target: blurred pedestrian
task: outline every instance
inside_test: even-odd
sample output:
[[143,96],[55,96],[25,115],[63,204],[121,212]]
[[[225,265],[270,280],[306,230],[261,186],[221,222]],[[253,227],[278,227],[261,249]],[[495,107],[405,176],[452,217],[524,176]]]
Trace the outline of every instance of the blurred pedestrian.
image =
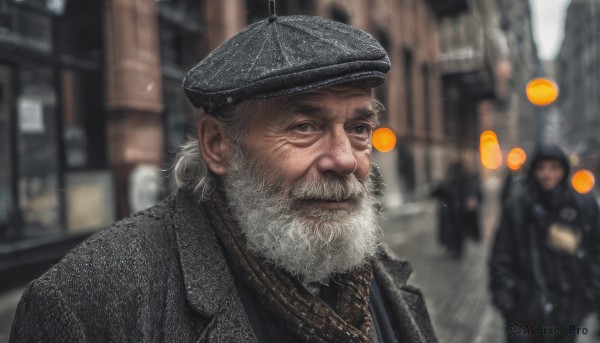
[[269,19],[251,25],[216,49],[188,73],[182,85],[189,100],[204,111],[196,120],[198,137],[184,144],[173,169],[180,190],[158,205],[119,222],[91,237],[25,290],[12,327],[11,342],[114,342],[137,341],[197,342],[437,342],[420,292],[405,284],[411,272],[409,264],[396,259],[381,245],[371,178],[371,134],[377,121],[378,105],[372,96],[373,88],[383,83],[390,65],[386,52],[372,36],[348,25],[318,17],[296,16],[278,17],[273,13]]
[[[562,326],[568,329],[581,325],[583,318],[598,301],[600,293],[600,240],[599,207],[591,196],[579,194],[573,190],[568,181],[570,169],[566,155],[559,147],[542,145],[538,148],[533,157],[524,182],[514,189],[504,207],[500,225],[496,233],[490,260],[490,285],[494,305],[502,312],[508,328],[507,342],[575,342],[576,335],[551,330]],[[547,329],[536,333],[530,330],[532,325]]]
[[479,210],[482,197],[477,174],[471,172],[464,161],[456,161],[450,165],[447,174],[447,178],[434,189],[432,195],[438,198],[440,202],[438,212],[438,242],[449,252],[453,258],[461,258],[464,253],[464,244],[466,239],[480,240],[481,236],[479,222]]

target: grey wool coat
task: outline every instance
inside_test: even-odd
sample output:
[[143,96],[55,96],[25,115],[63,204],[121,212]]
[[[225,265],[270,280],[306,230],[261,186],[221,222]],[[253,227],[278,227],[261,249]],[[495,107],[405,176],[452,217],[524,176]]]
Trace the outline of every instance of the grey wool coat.
[[[27,287],[18,306],[9,342],[257,342],[238,295],[222,249],[204,208],[187,192],[179,191],[151,209],[133,215],[99,232],[79,245],[42,276]],[[390,307],[397,317],[398,330],[404,333],[406,342],[436,342],[422,295],[418,290],[405,284],[412,270],[408,264],[397,260],[383,252],[375,262],[374,274]]]

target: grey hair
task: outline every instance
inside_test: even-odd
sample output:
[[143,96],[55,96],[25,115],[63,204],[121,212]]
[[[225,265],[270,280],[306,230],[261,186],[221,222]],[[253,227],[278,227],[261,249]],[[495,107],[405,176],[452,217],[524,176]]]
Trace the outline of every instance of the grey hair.
[[[199,148],[197,133],[189,136],[187,140],[181,145],[172,168],[172,174],[178,188],[182,189],[191,190],[201,200],[207,200],[215,190],[217,179],[202,158]],[[233,148],[246,152],[243,148],[250,120],[261,112],[266,100],[265,99],[245,101],[237,105],[228,106],[214,114],[224,128],[227,135]],[[385,107],[377,99],[373,98],[373,109],[377,115]],[[201,116],[213,114],[202,113],[196,117],[196,121]],[[379,118],[374,118],[377,126]]]
[[[172,168],[172,174],[178,188],[190,190],[202,200],[208,199],[214,191],[216,186],[216,177],[202,158],[199,148],[197,133],[189,135],[186,141],[181,145]],[[260,113],[264,100],[258,100],[256,101],[247,101],[235,106],[229,106],[214,114],[218,118],[219,124],[223,126],[231,144],[234,148],[243,146],[246,137],[249,119]],[[206,113],[202,113],[196,116],[196,121],[200,116],[213,115]]]

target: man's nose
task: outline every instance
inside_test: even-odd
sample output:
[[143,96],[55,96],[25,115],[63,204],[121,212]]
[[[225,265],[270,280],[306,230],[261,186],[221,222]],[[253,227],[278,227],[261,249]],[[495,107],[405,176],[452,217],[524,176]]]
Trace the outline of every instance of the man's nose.
[[344,130],[338,130],[338,131],[331,133],[324,141],[321,147],[322,151],[321,152],[322,156],[317,160],[317,168],[320,173],[334,172],[342,176],[345,176],[353,173],[357,168],[357,161],[354,155],[352,146],[349,138]]

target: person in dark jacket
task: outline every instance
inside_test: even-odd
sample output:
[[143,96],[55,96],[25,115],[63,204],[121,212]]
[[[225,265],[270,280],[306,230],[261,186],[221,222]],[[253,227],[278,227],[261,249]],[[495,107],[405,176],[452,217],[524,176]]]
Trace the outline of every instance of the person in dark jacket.
[[482,197],[479,185],[478,175],[469,171],[464,162],[458,161],[451,164],[448,170],[446,180],[436,187],[432,193],[432,196],[437,197],[440,202],[438,212],[438,240],[441,245],[446,248],[453,258],[462,258],[464,251],[464,245],[466,239],[480,240],[481,236],[479,222],[479,210]]
[[572,189],[568,181],[570,169],[567,158],[562,150],[555,146],[540,146],[534,154],[524,182],[514,189],[504,207],[500,225],[496,233],[490,260],[490,286],[494,305],[501,311],[507,323],[507,342],[574,342],[577,328],[585,316],[600,299],[600,219],[598,206],[591,196],[579,194]]
[[317,17],[296,16],[278,17],[273,12],[268,19],[251,25],[216,49],[187,74],[182,85],[189,100],[204,111],[196,118],[197,136],[184,143],[172,171],[180,189],[155,207],[128,217],[86,240],[25,290],[13,323],[10,342],[381,342],[428,343],[436,340],[421,292],[405,283],[411,272],[410,264],[398,260],[382,246],[375,203],[371,158],[371,135],[377,122],[378,106],[372,95],[374,87],[383,84],[390,60],[381,45],[367,33],[341,23]]

